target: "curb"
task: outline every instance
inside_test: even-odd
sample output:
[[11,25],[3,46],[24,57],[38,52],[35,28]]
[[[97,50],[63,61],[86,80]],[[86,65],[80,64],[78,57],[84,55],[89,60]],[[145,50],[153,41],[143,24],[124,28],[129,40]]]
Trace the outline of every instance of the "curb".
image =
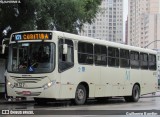
[[160,97],[160,95],[155,95],[157,96],[152,95],[154,96],[151,95],[149,96],[142,96],[139,98],[151,98]]
[[27,101],[29,100],[25,101],[26,100],[18,101],[12,101],[2,100],[1,99],[0,104],[13,104],[26,103],[35,103],[33,102],[35,101],[31,100]]
[[143,98],[147,98],[156,97],[160,97],[160,91],[155,92],[157,93],[155,93],[146,94],[139,97]]
[[25,98],[26,99],[21,98],[23,99],[19,98],[6,98],[8,99],[4,98],[0,98],[0,104],[7,104],[14,103],[12,104],[17,103],[33,103],[35,101],[32,99],[27,99]]

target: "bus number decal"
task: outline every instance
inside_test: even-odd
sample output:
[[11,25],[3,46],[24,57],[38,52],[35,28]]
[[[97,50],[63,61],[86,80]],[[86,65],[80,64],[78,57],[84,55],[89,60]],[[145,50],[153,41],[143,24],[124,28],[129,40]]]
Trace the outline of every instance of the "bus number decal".
[[157,76],[157,72],[153,72],[153,76]]
[[130,71],[128,70],[126,70],[125,77],[126,80],[130,80]]
[[78,67],[78,72],[85,72],[85,67]]
[[14,87],[21,88],[22,88],[26,85],[24,83],[18,82],[19,83],[14,83]]

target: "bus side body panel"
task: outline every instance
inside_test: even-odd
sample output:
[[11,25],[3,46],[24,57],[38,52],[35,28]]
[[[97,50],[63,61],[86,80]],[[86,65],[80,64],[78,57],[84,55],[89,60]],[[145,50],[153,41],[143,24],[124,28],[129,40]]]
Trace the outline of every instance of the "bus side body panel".
[[127,71],[126,72],[126,78],[125,83],[127,91],[127,94],[125,95],[132,95],[132,91],[133,87],[135,84],[139,84],[139,85],[141,89],[141,79],[142,81],[141,76],[141,70],[137,69],[131,69]]
[[132,90],[133,86],[136,82],[140,84],[141,82],[140,71],[138,70],[132,70],[125,68],[127,69],[123,68],[107,67],[106,68],[102,68],[101,71],[101,83],[106,86],[105,91],[105,96],[127,96],[132,94]]
[[124,70],[122,70],[118,67],[102,67],[101,70],[101,84],[105,85],[105,96],[118,96],[122,95],[123,92],[124,94],[124,79],[123,75],[125,75],[121,72]]
[[157,88],[156,89],[157,85],[156,87],[157,82],[156,71],[145,70],[141,70],[142,85],[141,88],[141,94],[145,94],[153,92],[156,92]]
[[[79,78],[75,77],[76,71],[75,73],[76,70],[74,66],[73,68],[71,68],[67,70],[60,73],[61,83],[60,81],[61,85],[60,83],[61,86],[60,91],[60,99],[74,98],[75,97],[74,94],[76,90],[76,82],[77,82],[78,82],[78,79]],[[76,81],[76,78],[77,80],[77,81]]]
[[83,65],[79,65],[75,64],[74,67],[61,73],[60,72],[61,78],[61,90],[60,97],[63,98],[74,98],[75,96],[76,89],[79,84],[80,83],[84,82],[88,84],[89,88],[89,97],[100,96],[98,95],[103,96],[104,94],[104,92],[101,87],[99,83],[100,79],[100,69],[93,67],[95,66]]

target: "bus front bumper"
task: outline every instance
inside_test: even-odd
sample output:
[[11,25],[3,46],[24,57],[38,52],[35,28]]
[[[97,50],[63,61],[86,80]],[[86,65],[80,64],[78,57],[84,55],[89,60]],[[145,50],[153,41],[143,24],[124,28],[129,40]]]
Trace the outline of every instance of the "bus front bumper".
[[61,89],[56,87],[58,86],[53,86],[47,89],[41,88],[30,89],[18,88],[12,88],[9,86],[7,86],[7,92],[8,96],[19,97],[31,97],[46,98],[52,98],[54,99],[59,98],[59,90],[57,89]]

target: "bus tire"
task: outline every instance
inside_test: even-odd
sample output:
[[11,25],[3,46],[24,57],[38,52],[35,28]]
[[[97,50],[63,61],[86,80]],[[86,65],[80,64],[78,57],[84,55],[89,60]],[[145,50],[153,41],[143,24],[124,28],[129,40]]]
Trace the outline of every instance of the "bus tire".
[[74,103],[77,105],[83,105],[86,101],[87,97],[86,92],[86,87],[85,89],[84,85],[78,85],[77,89],[76,89]]
[[138,102],[138,101],[140,97],[140,87],[138,85],[134,85],[133,89],[132,90],[132,96],[128,96],[124,97],[125,101],[128,102]]

